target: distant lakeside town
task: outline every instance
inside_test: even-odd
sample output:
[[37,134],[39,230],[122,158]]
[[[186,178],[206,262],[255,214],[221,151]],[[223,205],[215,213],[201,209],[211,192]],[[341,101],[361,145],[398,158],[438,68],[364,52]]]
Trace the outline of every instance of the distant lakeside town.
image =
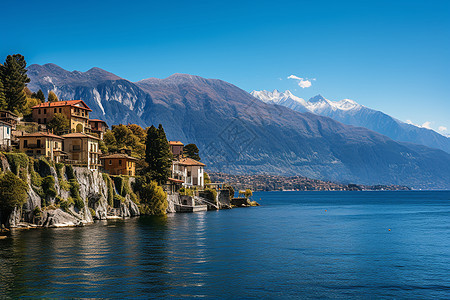
[[210,172],[209,175],[213,181],[221,181],[226,182],[238,190],[249,189],[256,191],[385,191],[408,190],[412,190],[408,187],[399,185],[365,185],[348,183],[350,184],[343,184],[327,181],[318,180],[300,176],[285,176],[265,174],[253,175],[233,175],[222,173]]

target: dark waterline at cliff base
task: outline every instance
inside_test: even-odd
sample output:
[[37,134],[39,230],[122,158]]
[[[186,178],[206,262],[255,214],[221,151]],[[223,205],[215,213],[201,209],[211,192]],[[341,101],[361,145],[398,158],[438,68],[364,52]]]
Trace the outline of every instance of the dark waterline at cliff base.
[[220,211],[188,214],[171,214],[165,218],[147,217],[125,220],[102,222],[86,227],[14,231],[9,239],[0,240],[0,297],[98,297],[103,298],[172,296],[179,297],[250,298],[300,298],[381,298],[449,298],[450,291],[450,192],[277,192],[255,193],[253,198],[264,206]]

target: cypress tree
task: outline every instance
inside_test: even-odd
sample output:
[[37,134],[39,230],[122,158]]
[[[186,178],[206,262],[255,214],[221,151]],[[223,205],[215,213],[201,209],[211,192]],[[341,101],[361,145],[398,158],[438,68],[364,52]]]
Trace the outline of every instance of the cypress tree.
[[26,104],[26,95],[24,89],[26,85],[30,80],[26,74],[26,62],[23,56],[19,54],[15,54],[13,55],[8,55],[4,64],[0,66],[0,76],[3,82],[5,92],[5,96],[8,110],[12,111],[16,110],[21,111]]
[[153,125],[149,128],[147,133],[146,150],[146,155],[145,159],[148,164],[148,172],[151,179],[156,181],[160,184],[165,184],[167,180],[170,175],[172,163],[172,156],[164,130],[161,124],[157,130]]
[[4,87],[1,79],[0,77],[0,109],[6,109],[7,105],[4,91]]
[[45,102],[45,96],[42,90],[40,88],[36,94],[36,98],[42,100],[40,101]]

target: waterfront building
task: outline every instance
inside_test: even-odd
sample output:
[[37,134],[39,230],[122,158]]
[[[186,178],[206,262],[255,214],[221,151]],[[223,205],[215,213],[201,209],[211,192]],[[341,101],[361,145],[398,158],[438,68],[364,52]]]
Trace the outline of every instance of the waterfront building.
[[75,165],[80,166],[84,166],[90,169],[97,169],[100,163],[99,158],[101,152],[99,149],[99,138],[89,135],[85,133],[70,133],[62,136],[64,139],[64,150],[68,155],[69,159],[65,162]]
[[116,153],[107,155],[100,158],[102,162],[103,168],[105,172],[111,175],[124,175],[135,176],[136,174],[135,169],[137,158],[132,157],[125,153]]
[[13,131],[14,130],[15,130],[17,125],[19,121],[19,117],[15,114],[9,111],[5,110],[0,110],[0,121],[4,122],[10,125]]
[[182,142],[178,141],[169,141],[169,143],[170,149],[175,158],[176,157],[181,157],[183,154],[184,145]]
[[89,122],[91,133],[96,133],[100,139],[103,139],[103,135],[109,127],[105,121],[97,119],[90,119]]
[[0,121],[0,149],[3,150],[9,150],[9,149],[11,146],[11,138],[12,126],[9,124],[3,121]]
[[188,187],[193,186],[204,188],[204,168],[206,165],[193,159],[184,157],[173,161],[172,166],[172,174],[171,178],[178,180],[183,180],[183,185]]
[[50,133],[40,132],[19,136],[19,147],[20,151],[25,152],[29,156],[36,158],[43,156],[47,158],[56,162],[60,162],[65,154],[63,152],[63,138],[59,136]]
[[47,124],[53,119],[55,114],[59,113],[64,115],[69,120],[70,124],[70,132],[77,132],[79,133],[84,132],[89,133],[90,131],[89,114],[92,110],[81,100],[72,100],[68,101],[46,102],[32,107],[32,117],[33,121],[39,124]]

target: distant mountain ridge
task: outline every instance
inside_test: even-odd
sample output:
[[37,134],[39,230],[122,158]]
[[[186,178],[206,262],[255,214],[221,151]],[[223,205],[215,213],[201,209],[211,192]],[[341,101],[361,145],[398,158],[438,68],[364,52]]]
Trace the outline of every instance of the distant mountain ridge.
[[340,101],[333,101],[326,99],[320,95],[315,96],[307,101],[294,95],[288,90],[280,93],[277,89],[272,92],[263,90],[264,91],[252,91],[251,94],[265,103],[281,105],[290,108],[299,112],[309,112],[328,117],[348,125],[364,127],[389,137],[397,141],[415,143],[443,150],[450,154],[450,138],[442,135],[432,130],[415,126],[411,124],[407,124],[384,113],[361,105],[354,101],[349,99],[345,99]]
[[450,154],[423,146],[396,142],[387,137],[364,128],[345,125],[330,118],[308,113],[300,113],[283,106],[264,103],[241,89],[225,81],[184,74],[176,74],[164,79],[150,78],[133,83],[100,69],[92,69],[86,72],[60,70],[53,65],[30,65],[28,73],[31,79],[29,86],[32,92],[40,88],[46,93],[53,89],[61,100],[82,99],[93,109],[92,117],[106,120],[109,124],[134,123],[144,126],[162,123],[169,139],[195,143],[201,151],[202,161],[208,165],[208,170],[234,174],[246,174],[265,173],[285,175],[298,175],[347,183],[408,185],[414,188],[450,188]]

